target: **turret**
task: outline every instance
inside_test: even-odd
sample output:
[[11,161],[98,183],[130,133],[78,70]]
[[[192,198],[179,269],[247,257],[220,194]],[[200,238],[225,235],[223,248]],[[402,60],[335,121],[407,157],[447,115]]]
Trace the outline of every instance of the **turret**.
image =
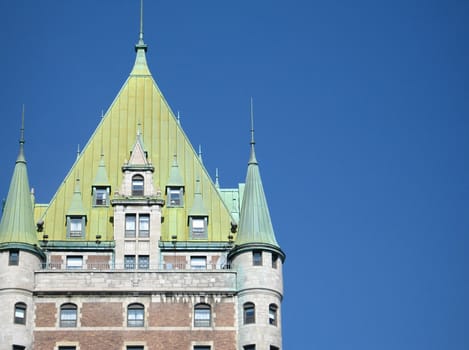
[[39,246],[34,223],[33,208],[24,153],[24,108],[23,111],[23,119],[21,131],[19,153],[14,170],[0,225],[0,297],[2,301],[0,305],[0,320],[2,327],[0,334],[0,349],[11,349],[14,345],[23,346],[27,349],[32,348],[33,310],[33,301],[34,273],[45,259],[45,255]]
[[[238,273],[238,318],[239,335],[238,340],[239,349],[248,350],[268,350],[281,349],[282,344],[281,329],[281,303],[283,296],[283,285],[282,266],[285,259],[285,255],[277,243],[274,232],[255,154],[254,130],[252,125],[251,130],[251,149],[240,215],[238,232],[234,243],[234,248],[230,251],[229,256],[232,266]],[[253,123],[251,104],[251,125]]]

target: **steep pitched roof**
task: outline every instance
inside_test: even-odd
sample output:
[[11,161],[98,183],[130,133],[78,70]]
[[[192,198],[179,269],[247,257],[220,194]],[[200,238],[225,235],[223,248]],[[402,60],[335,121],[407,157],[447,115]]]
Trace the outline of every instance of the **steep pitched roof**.
[[38,241],[35,226],[33,212],[33,207],[27,171],[26,160],[24,154],[24,128],[22,127],[21,132],[19,153],[16,162],[8,194],[0,224],[0,250],[12,248],[17,248],[29,250],[43,257],[43,253],[38,246]]
[[[141,131],[145,138],[145,151],[148,156],[148,162],[154,166],[153,179],[156,188],[164,189],[170,176],[173,153],[178,153],[178,167],[185,186],[184,212],[179,227],[188,229],[184,223],[195,198],[196,174],[200,176],[200,191],[203,197],[210,220],[208,231],[209,241],[226,241],[230,233],[231,221],[230,211],[221,198],[211,179],[148,69],[145,46],[142,33],[136,48],[136,57],[134,65],[129,76],[66,177],[55,194],[46,210],[37,210],[38,218],[45,220],[44,232],[48,234],[50,240],[66,240],[66,234],[63,222],[74,192],[74,176],[81,178],[81,190],[84,209],[90,213],[85,240],[93,240],[98,231],[104,241],[113,239],[113,229],[111,220],[93,220],[95,210],[99,210],[109,217],[113,216],[113,208],[92,208],[91,190],[96,172],[102,161],[100,154],[106,154],[104,161],[110,186],[114,189],[121,188],[122,174],[122,167],[129,157],[129,152],[135,144],[135,136],[137,132],[137,125],[141,124]],[[162,240],[171,240],[167,229],[168,221],[164,221]],[[178,233],[178,239],[189,239],[187,233]],[[101,222],[99,228],[97,222]]]

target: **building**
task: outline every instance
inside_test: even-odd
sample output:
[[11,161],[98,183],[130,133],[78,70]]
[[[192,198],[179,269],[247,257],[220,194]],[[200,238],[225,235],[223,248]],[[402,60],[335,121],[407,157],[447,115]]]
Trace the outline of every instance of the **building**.
[[0,334],[0,350],[36,349],[41,350],[103,349],[144,350],[172,349],[181,350],[276,350],[282,348],[281,307],[283,292],[282,266],[286,257],[276,240],[256,160],[253,128],[251,128],[250,153],[245,184],[233,189],[224,189],[212,180],[151,75],[146,59],[147,50],[141,27],[135,62],[129,76],[48,205],[35,203],[29,186],[25,153],[24,126],[21,127],[19,151],[0,225],[0,320],[3,328]]

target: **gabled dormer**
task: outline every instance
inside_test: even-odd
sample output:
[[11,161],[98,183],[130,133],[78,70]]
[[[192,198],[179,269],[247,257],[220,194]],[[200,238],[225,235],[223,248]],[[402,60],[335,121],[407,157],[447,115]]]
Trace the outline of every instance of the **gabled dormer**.
[[110,183],[108,179],[106,168],[104,161],[104,156],[105,155],[101,154],[101,158],[92,187],[92,207],[108,207],[110,203],[110,199],[111,187]]
[[170,170],[170,175],[165,188],[165,192],[167,196],[167,207],[171,208],[178,207],[184,207],[184,188],[185,188],[183,179],[180,173],[176,155],[175,154],[172,166]]
[[85,229],[87,220],[87,216],[85,210],[83,206],[82,196],[80,186],[80,179],[77,177],[74,191],[69,208],[66,214],[66,222],[67,238],[85,238],[86,234]]
[[196,183],[193,204],[190,211],[188,216],[189,236],[190,239],[208,239],[208,221],[209,217],[208,212],[204,206],[202,194],[200,186],[200,179],[197,178]]

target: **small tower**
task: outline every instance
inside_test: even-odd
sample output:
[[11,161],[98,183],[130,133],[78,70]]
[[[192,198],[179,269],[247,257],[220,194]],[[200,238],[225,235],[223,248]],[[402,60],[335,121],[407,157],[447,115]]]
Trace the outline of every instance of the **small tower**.
[[24,153],[24,111],[21,131],[19,153],[16,162],[2,218],[0,224],[0,301],[0,320],[2,327],[0,334],[0,349],[10,349],[15,345],[28,349],[32,349],[33,329],[33,303],[34,271],[38,269],[41,263],[45,261],[45,255],[39,246],[35,228],[32,202]]
[[[237,270],[238,276],[238,347],[242,350],[276,350],[282,348],[281,313],[281,303],[283,296],[283,285],[282,266],[285,259],[285,255],[277,243],[272,225],[255,154],[254,130],[252,125],[251,130],[251,150],[239,222],[238,232],[234,247],[230,252],[228,257],[233,268]],[[251,105],[251,125],[253,123]]]

